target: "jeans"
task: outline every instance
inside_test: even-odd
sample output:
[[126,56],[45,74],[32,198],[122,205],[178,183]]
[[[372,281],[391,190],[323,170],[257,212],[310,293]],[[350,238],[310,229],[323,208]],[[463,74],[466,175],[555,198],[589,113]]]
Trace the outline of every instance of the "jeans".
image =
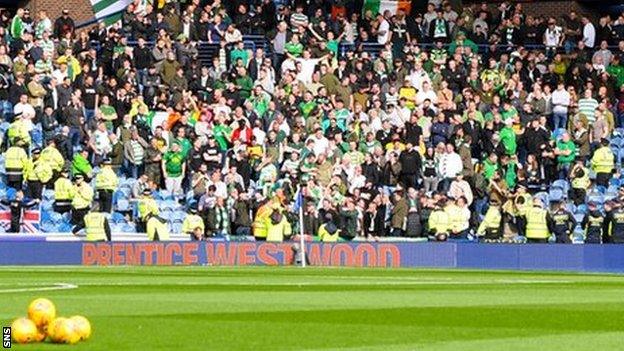
[[563,128],[561,129],[566,129],[567,125],[567,121],[568,115],[566,111],[566,113],[558,112],[553,112],[553,125],[554,129]]
[[139,175],[140,171],[141,165],[138,165],[134,164],[127,160],[124,160],[124,165],[125,173],[127,177],[137,179]]
[[94,119],[95,115],[95,110],[93,109],[86,109],[85,107],[85,121],[88,123],[92,121]]
[[178,194],[182,193],[182,178],[181,176],[177,177],[170,177],[170,176],[165,178],[165,184],[167,191],[171,192],[172,195]]

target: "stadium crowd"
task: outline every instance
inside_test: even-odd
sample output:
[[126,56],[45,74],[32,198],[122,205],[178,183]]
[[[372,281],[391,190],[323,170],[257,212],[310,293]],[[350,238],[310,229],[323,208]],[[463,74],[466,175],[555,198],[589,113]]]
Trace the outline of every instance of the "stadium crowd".
[[[163,239],[169,230],[155,199],[173,198],[189,209],[181,230],[197,240],[218,236],[241,237],[280,241],[300,232],[323,241],[378,239],[383,236],[459,240],[555,242],[624,242],[624,191],[619,186],[624,117],[624,16],[596,18],[573,12],[557,18],[526,15],[521,3],[479,4],[454,9],[448,2],[430,1],[425,11],[377,12],[365,1],[323,0],[301,1],[183,1],[134,2],[124,11],[119,22],[109,27],[103,22],[91,29],[77,29],[69,11],[53,20],[43,11],[33,14],[20,7],[15,15],[3,12],[0,19],[0,104],[7,127],[3,144],[7,186],[25,191],[9,201],[15,215],[41,198],[43,189],[54,189],[54,212],[71,213],[74,234],[86,227],[89,239],[104,240],[102,226],[115,209],[120,179],[136,179],[128,195],[138,207],[133,216],[137,230]],[[204,43],[219,45],[209,63],[199,60]],[[262,36],[267,45],[248,45],[248,35]]]

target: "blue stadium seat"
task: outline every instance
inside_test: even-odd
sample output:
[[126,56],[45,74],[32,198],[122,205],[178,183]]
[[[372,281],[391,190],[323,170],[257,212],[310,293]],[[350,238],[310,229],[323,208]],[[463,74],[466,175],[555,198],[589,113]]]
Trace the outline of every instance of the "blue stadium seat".
[[597,192],[601,194],[605,194],[607,192],[607,188],[603,186],[597,185],[599,186],[595,186],[594,191],[595,192]]
[[573,214],[576,213],[576,207],[574,203],[567,203],[566,206],[566,210],[571,213]]
[[549,203],[549,194],[545,192],[539,192],[534,195],[534,198],[540,199],[544,205],[550,204]]
[[577,222],[577,223],[581,223],[585,215],[580,213],[576,213],[575,215],[574,213],[574,217]]
[[588,195],[587,201],[590,202],[594,202],[600,205],[603,205],[605,201],[605,198],[603,194],[596,193],[592,193]]
[[559,179],[561,180],[557,180],[552,183],[552,187],[560,188],[563,192],[567,194],[570,188],[570,185],[568,181],[567,180]]
[[584,214],[588,212],[588,208],[586,204],[581,204],[577,206],[575,213],[580,213]]
[[128,200],[124,198],[120,198],[122,199],[118,199],[115,210],[119,212],[126,212],[130,211],[130,204]]
[[113,223],[117,223],[115,224],[122,223],[126,223],[127,221],[124,215],[118,212],[114,212],[111,214],[110,221]]
[[45,189],[42,194],[42,199],[45,200],[54,200],[54,197],[55,193],[53,189]]
[[552,187],[554,188],[551,188],[548,195],[550,202],[558,202],[566,198],[566,195],[561,188],[556,187]]
[[175,211],[174,213],[173,211],[172,217],[171,217],[173,221],[180,221],[180,223],[185,219],[188,214],[186,212],[182,211]]
[[621,183],[620,179],[614,177],[609,180],[609,185],[612,186],[619,187]]
[[121,231],[125,233],[136,233],[136,227],[134,223],[131,223],[127,222],[121,225]]

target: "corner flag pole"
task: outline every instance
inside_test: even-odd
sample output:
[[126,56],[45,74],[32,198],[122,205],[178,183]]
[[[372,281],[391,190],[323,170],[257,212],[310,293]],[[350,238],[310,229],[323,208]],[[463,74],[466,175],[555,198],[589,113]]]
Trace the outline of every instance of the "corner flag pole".
[[300,238],[300,247],[301,245],[300,251],[301,267],[306,268],[306,252],[304,236],[304,232],[303,209],[303,196],[300,185],[297,194],[297,198],[296,200],[299,205],[299,216]]

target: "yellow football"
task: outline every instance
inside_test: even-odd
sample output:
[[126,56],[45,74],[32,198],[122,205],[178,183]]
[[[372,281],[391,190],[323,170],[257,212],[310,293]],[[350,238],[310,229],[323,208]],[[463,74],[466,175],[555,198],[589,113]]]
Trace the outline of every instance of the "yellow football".
[[11,331],[12,337],[14,341],[21,344],[34,342],[37,341],[38,334],[39,332],[35,323],[31,320],[27,318],[22,317],[13,321],[11,325]]
[[36,325],[40,329],[44,329],[56,316],[56,309],[54,304],[50,300],[43,298],[38,298],[31,302],[28,308],[28,316]]
[[92,331],[90,323],[88,319],[83,316],[77,315],[76,316],[72,316],[70,319],[74,322],[75,328],[80,337],[80,340],[87,340],[90,336]]

